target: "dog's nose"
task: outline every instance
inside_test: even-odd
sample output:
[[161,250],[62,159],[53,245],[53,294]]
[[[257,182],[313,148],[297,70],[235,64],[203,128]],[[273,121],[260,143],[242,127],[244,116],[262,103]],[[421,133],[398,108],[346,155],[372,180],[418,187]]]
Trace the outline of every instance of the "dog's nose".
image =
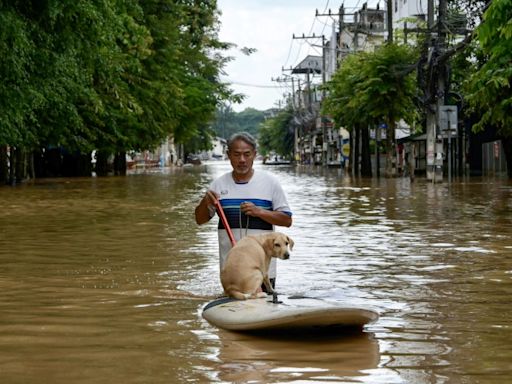
[[290,255],[287,251],[284,255],[283,259],[285,259],[283,260],[289,259]]

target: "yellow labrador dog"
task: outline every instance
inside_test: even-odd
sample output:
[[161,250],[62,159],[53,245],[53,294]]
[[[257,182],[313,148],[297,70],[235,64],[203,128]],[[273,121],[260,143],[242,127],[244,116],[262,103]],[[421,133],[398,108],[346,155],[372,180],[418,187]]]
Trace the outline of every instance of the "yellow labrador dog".
[[222,285],[226,294],[231,297],[244,300],[251,298],[266,297],[266,293],[258,291],[263,282],[269,293],[274,293],[268,277],[268,270],[272,257],[283,259],[288,259],[290,255],[288,251],[293,249],[294,241],[283,233],[273,232],[273,233],[260,235],[250,235],[243,238],[232,248],[228,254],[220,275]]

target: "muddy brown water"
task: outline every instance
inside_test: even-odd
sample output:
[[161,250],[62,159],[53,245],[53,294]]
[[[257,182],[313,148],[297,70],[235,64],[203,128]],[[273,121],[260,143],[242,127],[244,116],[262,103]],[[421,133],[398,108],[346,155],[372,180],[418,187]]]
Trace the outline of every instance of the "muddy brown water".
[[335,170],[273,166],[265,168],[280,178],[294,213],[294,227],[281,230],[294,238],[295,248],[290,260],[279,262],[277,288],[283,294],[305,294],[334,302],[340,301],[372,306],[380,312],[380,319],[359,333],[324,336],[264,337],[220,331],[200,318],[201,306],[220,294],[215,223],[196,227],[192,210],[212,178],[230,169],[228,162],[216,162],[201,166],[141,172],[125,177],[41,180],[20,187],[0,187],[0,378],[2,383],[205,383],[209,382],[378,383],[503,383],[512,381],[512,184],[508,180],[471,178],[435,185],[419,179],[412,185],[405,179],[355,180]]

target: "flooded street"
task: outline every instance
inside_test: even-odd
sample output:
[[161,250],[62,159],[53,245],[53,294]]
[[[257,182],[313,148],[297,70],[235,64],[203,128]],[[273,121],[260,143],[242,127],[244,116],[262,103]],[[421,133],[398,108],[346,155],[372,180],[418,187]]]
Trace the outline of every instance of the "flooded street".
[[35,184],[0,188],[0,377],[2,383],[205,383],[209,382],[380,383],[504,383],[512,381],[512,184],[509,180],[475,178],[435,185],[418,178],[412,186],[407,179],[354,180],[334,170],[274,166],[265,168],[279,177],[293,209],[294,226],[278,229],[296,240],[291,259],[278,262],[277,290],[283,294],[304,294],[332,301],[368,305],[377,309],[381,318],[359,334],[264,338],[218,330],[200,318],[201,307],[221,293],[218,269],[216,219],[199,228],[194,221],[193,209],[213,178],[231,169],[226,161],[201,166],[134,174],[124,177],[38,180]]

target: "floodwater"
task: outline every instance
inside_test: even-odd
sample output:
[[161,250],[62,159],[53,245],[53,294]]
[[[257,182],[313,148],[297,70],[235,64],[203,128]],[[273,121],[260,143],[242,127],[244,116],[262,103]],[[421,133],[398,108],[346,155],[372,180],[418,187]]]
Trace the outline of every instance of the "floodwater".
[[407,179],[354,180],[336,170],[267,166],[282,181],[294,213],[294,226],[280,229],[296,240],[291,259],[279,262],[277,288],[282,294],[301,294],[374,307],[380,314],[379,320],[358,333],[323,336],[304,335],[263,337],[220,331],[200,318],[201,306],[220,294],[215,222],[198,227],[192,218],[195,205],[212,179],[231,167],[222,161],[201,166],[134,174],[124,177],[40,180],[34,184],[0,188],[0,379],[2,383],[191,383],[226,382],[279,383],[504,383],[512,381],[512,183],[502,179],[467,179],[435,185],[419,179],[411,185]]

